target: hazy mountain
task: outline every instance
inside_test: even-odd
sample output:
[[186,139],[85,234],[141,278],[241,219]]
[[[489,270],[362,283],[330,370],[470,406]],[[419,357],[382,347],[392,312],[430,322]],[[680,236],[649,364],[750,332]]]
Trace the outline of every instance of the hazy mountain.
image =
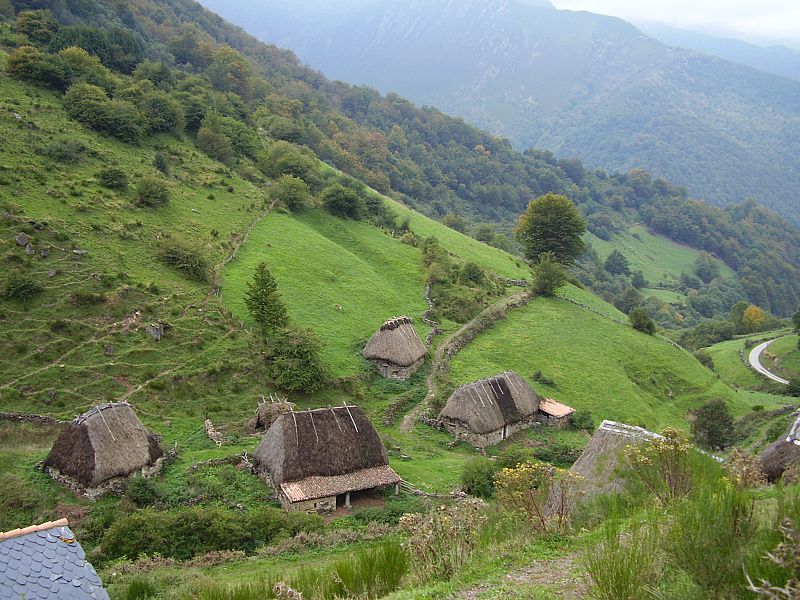
[[767,72],[795,79],[800,80],[800,52],[784,46],[761,47],[738,39],[724,38],[672,27],[661,23],[648,23],[639,25],[647,34],[667,45],[691,49],[719,57]]
[[[613,170],[642,167],[687,186],[693,194],[721,204],[751,196],[800,223],[797,194],[800,184],[800,137],[794,134],[800,127],[800,83],[689,50],[667,47],[621,19],[582,12],[560,11],[511,0],[406,0],[363,1],[350,7],[339,8],[336,19],[310,18],[314,10],[292,12],[294,31],[286,29],[278,41],[296,51],[302,59],[331,77],[397,92],[420,103],[433,105],[507,138],[518,148],[533,146],[551,149],[563,156],[578,156],[589,164]],[[279,32],[283,4],[273,0],[246,0],[236,3],[236,14],[219,0],[207,0],[207,4],[255,33],[268,20],[272,31]]]

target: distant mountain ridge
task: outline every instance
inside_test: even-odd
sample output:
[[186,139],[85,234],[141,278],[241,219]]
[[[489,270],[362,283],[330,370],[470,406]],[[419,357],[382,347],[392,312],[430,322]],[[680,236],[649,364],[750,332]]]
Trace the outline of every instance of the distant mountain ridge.
[[800,51],[779,45],[767,47],[758,46],[741,40],[714,36],[698,32],[676,28],[660,23],[647,23],[638,25],[645,33],[667,45],[689,49],[712,55],[766,72],[797,80],[800,80]]
[[[688,50],[667,47],[621,19],[588,13],[556,10],[527,5],[515,0],[425,1],[364,0],[348,14],[346,9],[327,24],[294,14],[294,30],[274,41],[294,49],[303,60],[333,78],[397,92],[419,103],[432,105],[509,139],[517,148],[537,147],[551,149],[561,156],[577,156],[588,164],[615,171],[643,167],[660,176],[686,185],[692,194],[720,205],[750,197],[800,223],[800,208],[796,191],[800,186],[800,138],[792,133],[800,129],[800,83]],[[280,18],[275,0],[237,3],[236,14],[219,0],[207,0],[205,4],[258,33],[264,15],[272,15],[268,29],[278,31]]]

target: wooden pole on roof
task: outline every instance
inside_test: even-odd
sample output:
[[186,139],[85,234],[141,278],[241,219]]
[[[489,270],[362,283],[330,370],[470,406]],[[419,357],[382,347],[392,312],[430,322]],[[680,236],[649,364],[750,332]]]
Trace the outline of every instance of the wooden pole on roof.
[[311,420],[312,426],[314,430],[317,443],[319,443],[319,438],[317,430],[314,421],[313,417],[313,413],[309,407],[308,412],[309,415]]
[[101,410],[98,409],[97,411],[107,428],[110,435],[111,435],[112,439],[112,440],[116,442],[116,439],[105,418]]
[[341,423],[340,423],[333,407],[329,406],[328,408],[330,409],[335,420],[340,430],[340,432],[344,433]]
[[347,404],[345,399],[344,404],[344,406],[346,409],[349,415],[354,426],[356,433],[358,433],[358,429],[357,425]]
[[299,447],[299,436],[296,418],[294,410],[290,410],[291,413],[293,418],[296,436],[296,442]]

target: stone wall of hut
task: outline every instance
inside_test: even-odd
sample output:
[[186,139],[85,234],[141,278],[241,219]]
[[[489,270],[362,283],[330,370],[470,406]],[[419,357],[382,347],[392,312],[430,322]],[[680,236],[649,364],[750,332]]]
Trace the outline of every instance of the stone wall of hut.
[[289,502],[285,496],[281,493],[279,500],[284,509],[290,512],[302,512],[319,513],[332,512],[336,510],[336,504],[337,496],[332,496],[296,502]]
[[401,366],[389,361],[381,360],[374,360],[372,361],[375,365],[380,375],[388,379],[393,379],[404,380],[409,378],[424,364],[424,357],[423,357],[409,366]]
[[462,423],[453,421],[443,420],[442,424],[444,428],[459,440],[466,442],[478,448],[485,448],[489,446],[495,445],[512,436],[518,432],[531,427],[537,423],[537,416],[534,415],[526,419],[485,434],[476,433],[465,427]]
[[570,420],[570,416],[568,415],[561,417],[556,417],[539,411],[535,419],[540,423],[547,426],[559,429],[563,429],[569,426]]

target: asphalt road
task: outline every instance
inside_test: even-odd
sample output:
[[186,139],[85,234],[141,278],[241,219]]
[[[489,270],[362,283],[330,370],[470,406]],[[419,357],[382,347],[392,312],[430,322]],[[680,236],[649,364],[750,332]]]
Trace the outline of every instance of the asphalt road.
[[782,384],[788,385],[789,381],[776,375],[763,367],[760,361],[760,357],[762,353],[774,340],[774,339],[762,343],[754,347],[751,351],[748,359],[751,366],[759,373],[772,380]]

